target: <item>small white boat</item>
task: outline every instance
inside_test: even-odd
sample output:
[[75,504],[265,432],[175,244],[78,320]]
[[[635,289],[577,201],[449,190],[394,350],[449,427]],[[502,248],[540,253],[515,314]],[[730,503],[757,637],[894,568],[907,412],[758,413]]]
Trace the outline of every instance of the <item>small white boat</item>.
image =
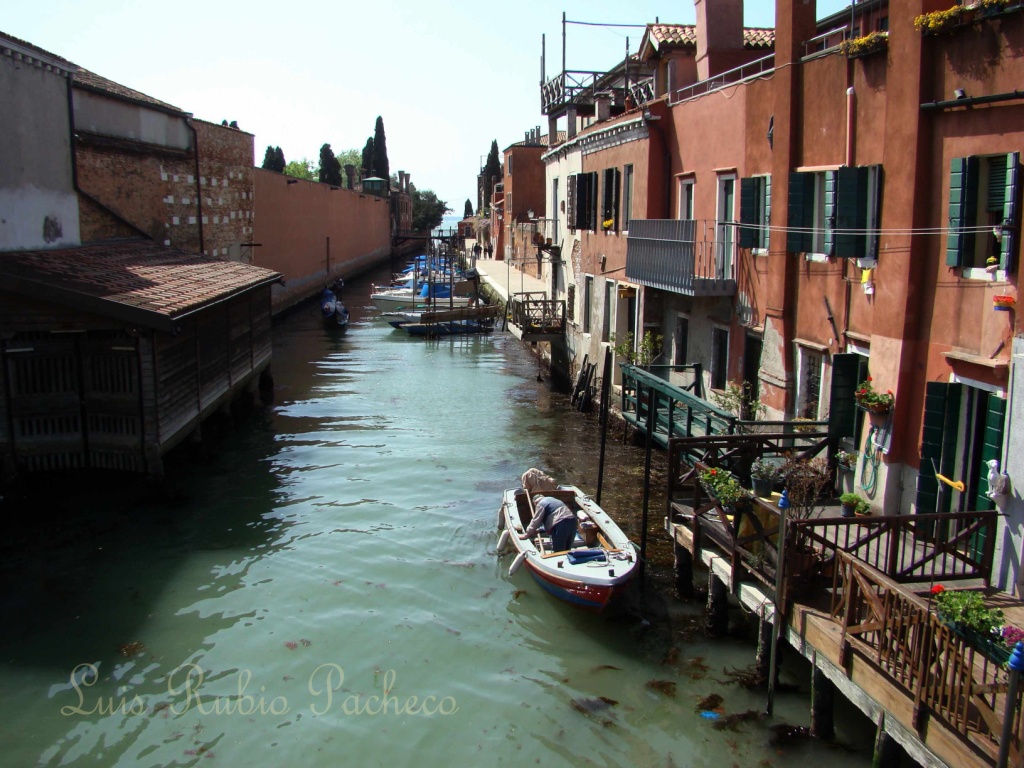
[[638,564],[638,555],[632,543],[602,508],[575,486],[560,485],[554,490],[537,491],[561,500],[575,512],[579,521],[579,528],[575,542],[569,550],[558,552],[550,551],[550,538],[541,533],[532,539],[519,539],[533,518],[534,510],[531,496],[524,488],[505,490],[499,516],[499,553],[510,543],[517,554],[509,569],[510,576],[524,566],[538,584],[554,596],[573,604],[597,612],[603,610],[617,593],[621,592],[634,575]]
[[419,290],[414,296],[412,289],[401,288],[379,290],[371,294],[370,298],[381,312],[417,312],[435,308],[440,309],[446,309],[450,306],[460,308],[468,306],[472,299],[467,296],[436,295],[430,299]]

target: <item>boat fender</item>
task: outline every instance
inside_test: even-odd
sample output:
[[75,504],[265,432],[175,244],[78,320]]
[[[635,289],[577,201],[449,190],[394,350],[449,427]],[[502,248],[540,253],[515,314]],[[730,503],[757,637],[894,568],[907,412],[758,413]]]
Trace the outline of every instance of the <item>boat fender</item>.
[[499,555],[503,552],[509,540],[510,534],[509,530],[505,529],[501,533],[497,544],[496,551]]
[[503,508],[499,508],[498,513],[498,519],[497,524],[498,530],[503,530],[505,527],[505,519],[504,512]]
[[509,568],[509,577],[513,576],[518,570],[526,558],[528,553],[524,551],[519,554],[512,563]]

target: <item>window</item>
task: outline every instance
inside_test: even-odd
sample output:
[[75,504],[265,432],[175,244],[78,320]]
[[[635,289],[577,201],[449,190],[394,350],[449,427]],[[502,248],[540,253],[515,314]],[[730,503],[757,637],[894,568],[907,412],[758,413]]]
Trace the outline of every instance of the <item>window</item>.
[[692,220],[694,217],[694,178],[678,179],[678,219],[683,220]]
[[616,295],[614,281],[608,280],[605,283],[604,307],[603,307],[601,337],[601,342],[609,342],[610,340],[612,321],[612,310]]
[[632,164],[624,165],[623,174],[623,213],[622,230],[628,230],[630,221],[633,214],[633,190],[634,168]]
[[601,228],[605,231],[619,231],[620,227],[619,222],[620,172],[617,168],[604,169],[602,183]]
[[729,175],[718,177],[718,199],[716,220],[716,279],[720,280],[731,279],[733,274],[734,228],[733,223],[735,219],[735,176]]
[[595,230],[597,226],[597,172],[570,175],[568,179],[568,225],[571,229],[580,230]]
[[740,247],[768,251],[769,245],[771,176],[767,175],[740,179],[740,224],[738,242]]
[[687,364],[688,350],[688,317],[682,316],[677,316],[675,330],[673,339],[674,355],[674,365],[683,365]]
[[591,333],[591,318],[593,295],[593,287],[594,277],[587,275],[585,279],[583,302],[583,333]]
[[790,174],[787,244],[787,251],[849,258],[877,258],[882,173],[880,165],[873,165],[819,172],[795,172]]
[[567,287],[567,297],[566,306],[567,320],[571,323],[575,323],[575,285],[570,283]]
[[818,420],[821,412],[821,385],[824,360],[822,353],[799,345],[798,350],[798,381],[796,403],[796,417]]
[[710,383],[711,389],[724,390],[727,384],[728,372],[728,347],[729,335],[727,329],[719,327],[712,327],[711,350]]
[[507,160],[507,167],[506,169],[509,176],[513,175],[513,163],[514,155],[510,153]]
[[[947,236],[946,261],[949,267],[985,267],[988,257],[996,258],[1001,269],[1012,269],[1016,238],[1012,230],[1017,221],[1017,212],[1019,152],[992,156],[955,158],[951,162],[949,214],[949,231]],[[996,227],[1002,236],[996,237]]]

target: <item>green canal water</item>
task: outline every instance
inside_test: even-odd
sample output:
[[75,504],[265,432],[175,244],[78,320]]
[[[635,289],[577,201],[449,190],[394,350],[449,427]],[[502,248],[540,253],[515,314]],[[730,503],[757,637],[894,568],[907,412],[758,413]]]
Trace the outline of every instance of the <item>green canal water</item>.
[[[369,279],[347,288],[353,324],[343,336],[321,328],[316,304],[295,310],[274,329],[275,403],[234,419],[226,429],[177,453],[164,484],[99,487],[60,477],[46,482],[34,499],[8,498],[0,504],[9,531],[0,567],[0,766],[420,766],[424,765],[797,766],[826,761],[835,768],[870,764],[870,734],[852,714],[837,717],[843,747],[809,741],[773,745],[772,724],[807,725],[807,693],[781,693],[773,720],[717,729],[722,717],[764,708],[764,694],[732,685],[726,672],[753,662],[749,639],[707,640],[699,630],[701,605],[679,605],[669,594],[665,569],[652,567],[649,584],[662,594],[646,623],[630,612],[593,617],[556,602],[534,584],[524,569],[509,578],[510,557],[495,556],[499,494],[529,466],[542,466],[592,492],[597,478],[597,432],[593,421],[573,412],[544,380],[527,349],[507,335],[426,342],[386,326],[368,305]],[[643,451],[611,440],[604,505],[615,515],[639,508]],[[711,694],[723,696],[719,721],[700,716],[700,701]],[[787,678],[807,689],[806,666],[787,666]]]

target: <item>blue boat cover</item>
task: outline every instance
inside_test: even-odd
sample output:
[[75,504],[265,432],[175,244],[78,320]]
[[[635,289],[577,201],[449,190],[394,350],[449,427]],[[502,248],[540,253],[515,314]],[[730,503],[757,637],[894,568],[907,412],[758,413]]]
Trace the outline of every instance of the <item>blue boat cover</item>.
[[573,550],[568,553],[566,557],[570,564],[577,564],[595,561],[606,561],[606,556],[604,550],[600,549],[582,549],[580,550]]

